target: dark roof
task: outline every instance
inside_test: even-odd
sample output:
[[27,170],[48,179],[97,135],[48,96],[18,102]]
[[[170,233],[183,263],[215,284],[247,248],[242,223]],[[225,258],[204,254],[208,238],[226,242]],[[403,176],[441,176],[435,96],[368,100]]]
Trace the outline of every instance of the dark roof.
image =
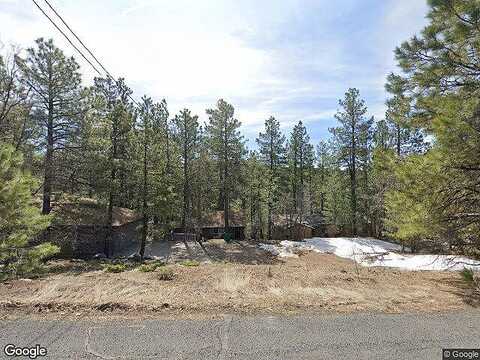
[[305,221],[308,224],[313,227],[317,227],[326,224],[326,220],[324,215],[320,213],[316,214],[314,214],[306,216]]
[[282,215],[276,214],[278,215],[273,215],[272,219],[273,219],[274,226],[281,227],[288,227],[292,225],[301,225],[307,227],[313,228],[312,224],[311,226],[307,221],[298,222],[298,216],[296,215]]
[[[201,227],[224,227],[224,211],[215,211],[204,218],[201,223]],[[229,226],[244,226],[244,217],[242,213],[238,211],[231,211],[229,215]]]
[[[72,198],[74,197],[52,202],[52,213],[54,217],[53,223],[61,225],[104,225],[107,220],[107,207],[94,199],[88,198]],[[140,214],[131,209],[119,207],[113,207],[113,217],[112,226],[119,226],[136,221],[142,218]]]

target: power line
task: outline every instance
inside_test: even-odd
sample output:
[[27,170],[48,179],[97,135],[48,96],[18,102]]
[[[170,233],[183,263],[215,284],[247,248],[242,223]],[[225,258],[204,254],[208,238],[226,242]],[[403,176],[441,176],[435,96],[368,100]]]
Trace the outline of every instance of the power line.
[[47,18],[55,27],[67,40],[81,56],[85,59],[100,76],[102,76],[102,74],[84,55],[72,42],[68,37],[57,25],[45,12],[38,4],[35,0],[32,0],[37,7]]
[[49,7],[62,22],[78,41],[92,57],[100,66],[105,72],[105,73],[115,81],[114,77],[113,77],[103,65],[95,56],[90,50],[76,34],[66,22],[63,18],[53,7],[48,0],[44,0],[45,2]]
[[[71,28],[63,18],[47,0],[44,0],[49,7],[62,22],[66,27],[83,47],[103,70],[110,79],[113,80],[117,87],[120,87],[117,81],[105,67],[97,58],[93,53],[83,42]],[[102,74],[86,57],[72,42],[70,39],[56,24],[46,13],[38,4],[35,0],[32,0],[39,9],[57,29],[67,40],[74,48],[92,67],[101,77]],[[137,102],[131,95],[127,93],[127,95],[131,100],[134,103],[138,106],[140,105]]]

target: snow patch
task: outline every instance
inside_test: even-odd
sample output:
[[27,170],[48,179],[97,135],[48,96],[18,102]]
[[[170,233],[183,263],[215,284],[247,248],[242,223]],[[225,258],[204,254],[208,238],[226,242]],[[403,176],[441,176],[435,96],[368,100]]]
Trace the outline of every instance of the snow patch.
[[476,261],[468,258],[456,256],[448,255],[400,254],[402,247],[399,245],[372,238],[313,238],[302,242],[286,241],[282,241],[279,245],[263,244],[259,244],[259,247],[279,257],[298,257],[297,251],[312,251],[320,253],[331,253],[343,258],[351,259],[364,266],[371,267],[375,266],[386,267],[390,267],[413,271],[425,270],[446,271],[444,270],[459,271],[465,268],[476,270],[480,270],[480,261]]

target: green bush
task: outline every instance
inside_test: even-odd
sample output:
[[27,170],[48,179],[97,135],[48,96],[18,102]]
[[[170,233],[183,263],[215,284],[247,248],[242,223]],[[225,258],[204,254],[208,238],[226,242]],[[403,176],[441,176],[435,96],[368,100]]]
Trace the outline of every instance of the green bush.
[[474,282],[474,274],[473,270],[465,268],[460,272],[460,273],[462,277],[466,282],[471,284],[472,283]]
[[164,281],[169,281],[174,279],[174,272],[169,268],[161,268],[158,272],[158,279]]
[[166,265],[162,262],[158,262],[160,261],[156,262],[143,264],[138,267],[138,270],[142,272],[152,272],[156,270],[156,269]]
[[185,260],[180,263],[180,265],[190,267],[198,266],[201,264],[198,261],[194,260]]
[[112,273],[119,273],[124,271],[127,270],[127,265],[125,264],[106,264],[103,269],[105,272]]

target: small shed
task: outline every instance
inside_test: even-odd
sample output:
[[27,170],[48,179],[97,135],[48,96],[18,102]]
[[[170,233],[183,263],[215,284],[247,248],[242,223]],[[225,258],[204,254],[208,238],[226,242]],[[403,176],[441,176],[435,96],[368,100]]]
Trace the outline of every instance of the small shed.
[[230,212],[229,221],[229,228],[225,232],[224,221],[224,211],[216,211],[203,218],[201,222],[201,234],[203,238],[208,239],[219,238],[223,238],[226,232],[228,232],[233,240],[243,240],[245,236],[245,231],[244,218],[241,212],[234,211]]

